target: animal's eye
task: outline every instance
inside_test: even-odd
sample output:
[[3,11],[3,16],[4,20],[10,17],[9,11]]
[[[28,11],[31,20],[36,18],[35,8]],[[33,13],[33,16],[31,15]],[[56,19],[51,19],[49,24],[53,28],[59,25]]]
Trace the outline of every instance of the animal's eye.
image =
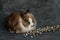
[[34,22],[33,20],[32,22]]
[[26,22],[30,24],[31,23],[27,20],[25,20]]
[[29,20],[28,23],[30,24]]
[[34,19],[32,22],[34,23]]

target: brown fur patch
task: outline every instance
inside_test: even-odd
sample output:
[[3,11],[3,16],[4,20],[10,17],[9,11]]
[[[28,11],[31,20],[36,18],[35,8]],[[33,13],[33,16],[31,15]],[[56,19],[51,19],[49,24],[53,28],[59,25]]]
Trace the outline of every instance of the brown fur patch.
[[[22,13],[18,12],[13,12],[13,14],[11,14],[9,18],[8,22],[7,26],[8,24],[9,31],[14,31],[15,33],[16,30],[21,31],[21,29],[19,25],[19,21],[18,21],[21,16]],[[18,27],[19,27],[19,28],[18,29]]]

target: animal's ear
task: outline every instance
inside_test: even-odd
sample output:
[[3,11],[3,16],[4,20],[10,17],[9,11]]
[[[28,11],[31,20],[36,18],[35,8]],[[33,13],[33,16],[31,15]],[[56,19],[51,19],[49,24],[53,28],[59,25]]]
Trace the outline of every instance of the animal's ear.
[[28,10],[26,10],[26,12],[31,12]]
[[26,10],[26,12],[24,14],[30,13],[30,10]]

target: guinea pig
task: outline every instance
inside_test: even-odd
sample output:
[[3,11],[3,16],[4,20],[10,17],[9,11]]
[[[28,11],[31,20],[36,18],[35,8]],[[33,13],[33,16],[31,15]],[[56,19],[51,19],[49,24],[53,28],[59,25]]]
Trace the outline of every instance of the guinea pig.
[[[23,15],[24,19],[24,21],[28,21],[26,22],[30,23],[31,27],[36,27],[37,23],[37,22],[33,14],[28,10],[24,13],[24,17]],[[27,27],[26,24],[27,23],[23,23],[25,27]]]
[[7,24],[8,28],[11,33],[15,33],[13,32],[18,33],[23,33],[28,32],[35,29],[36,27],[36,22],[37,24],[35,17],[32,15],[33,14],[27,11],[24,13],[21,11],[14,11],[9,17]]
[[32,13],[28,10],[24,13],[23,19],[24,21],[20,23],[24,23],[23,24],[25,28],[26,29],[22,31],[25,32],[25,31],[28,32],[33,30],[37,28],[36,27],[37,23],[35,18]]

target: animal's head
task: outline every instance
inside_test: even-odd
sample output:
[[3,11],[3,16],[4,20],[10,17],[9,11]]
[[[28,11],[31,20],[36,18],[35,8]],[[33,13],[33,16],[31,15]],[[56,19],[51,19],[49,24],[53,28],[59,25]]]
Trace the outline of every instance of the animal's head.
[[32,18],[32,14],[28,9],[24,14],[24,20],[28,21],[30,17],[31,18]]
[[36,20],[32,13],[28,10],[27,10],[24,15],[24,20],[28,22],[30,25],[30,27],[36,27]]

